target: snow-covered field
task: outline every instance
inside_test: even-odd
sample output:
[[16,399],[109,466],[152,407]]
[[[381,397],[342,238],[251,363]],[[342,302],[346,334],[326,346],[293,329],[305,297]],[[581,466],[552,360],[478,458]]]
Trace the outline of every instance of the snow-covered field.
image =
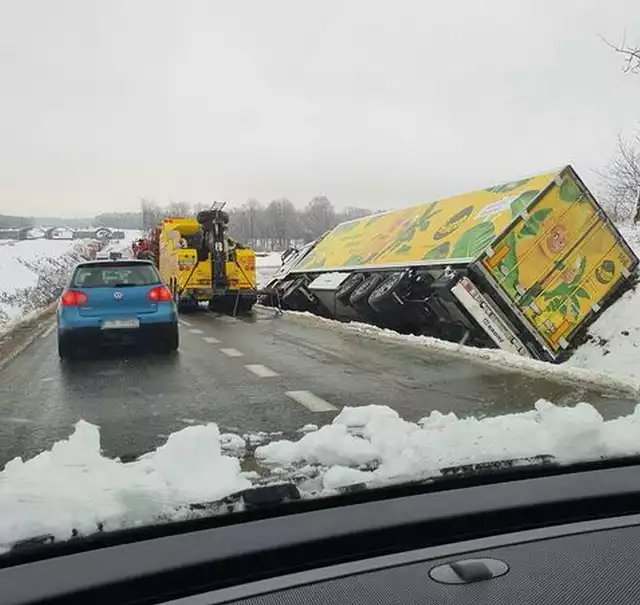
[[519,465],[536,456],[551,456],[558,464],[640,454],[640,406],[629,416],[606,421],[586,402],[567,409],[540,399],[530,412],[485,418],[465,417],[435,412],[417,422],[406,421],[388,406],[345,407],[327,426],[303,426],[299,440],[278,440],[256,448],[255,455],[269,471],[266,479],[253,471],[243,473],[237,455],[242,455],[246,443],[252,441],[233,434],[220,435],[217,425],[191,426],[169,436],[165,445],[133,462],[125,463],[101,456],[99,428],[81,420],[70,437],[30,460],[13,459],[0,474],[0,552],[17,541],[49,534],[60,540],[69,538],[75,530],[85,536],[101,528],[106,531],[171,520],[181,520],[195,514],[187,505],[214,501],[247,488],[253,484],[295,479],[304,498],[331,495],[336,489],[359,482],[372,487],[398,482],[436,477],[449,466],[521,459]]

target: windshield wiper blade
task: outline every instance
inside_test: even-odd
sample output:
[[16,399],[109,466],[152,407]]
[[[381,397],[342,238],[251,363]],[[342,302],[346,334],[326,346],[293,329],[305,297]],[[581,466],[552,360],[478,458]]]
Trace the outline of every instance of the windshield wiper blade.
[[[287,502],[300,500],[301,496],[297,487],[292,483],[281,483],[252,487],[215,501],[190,504],[188,508],[196,512],[207,512],[207,517],[216,516],[239,511],[248,511],[276,507]],[[86,534],[81,534],[74,529],[70,538],[62,541],[58,540],[51,534],[43,534],[18,541],[12,544],[10,549],[6,554],[11,555],[39,550],[46,546],[63,543],[70,543],[107,535],[112,532],[105,532],[102,523],[97,523],[94,533]],[[167,525],[171,523],[171,519],[164,521],[158,520],[158,525]],[[122,530],[127,531],[128,527]]]
[[523,469],[556,467],[560,466],[551,455],[537,455],[531,457],[507,459],[458,465],[436,469],[425,474],[403,475],[354,484],[339,488],[340,493],[350,493],[365,490],[374,490],[378,488],[391,488],[399,486],[413,486],[435,484],[464,478],[497,477],[506,472]]

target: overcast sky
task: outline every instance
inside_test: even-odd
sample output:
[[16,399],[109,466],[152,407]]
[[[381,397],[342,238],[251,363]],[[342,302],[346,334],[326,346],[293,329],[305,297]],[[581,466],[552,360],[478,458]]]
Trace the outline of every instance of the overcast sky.
[[264,202],[284,195],[300,206],[319,193],[328,196],[336,206],[399,207],[460,192],[572,162],[588,183],[595,183],[591,170],[605,164],[615,148],[617,134],[631,131],[640,121],[640,77],[622,74],[621,58],[603,44],[599,34],[618,42],[626,29],[628,41],[640,41],[640,2],[636,0],[458,0],[449,2],[426,0],[281,0],[0,0],[0,213],[70,215],[138,209],[140,197],[205,202],[222,199],[238,205],[253,196]]

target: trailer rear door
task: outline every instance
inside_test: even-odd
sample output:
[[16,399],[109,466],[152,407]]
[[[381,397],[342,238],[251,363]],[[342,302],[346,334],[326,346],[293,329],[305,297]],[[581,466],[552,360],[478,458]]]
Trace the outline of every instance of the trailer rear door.
[[602,302],[637,266],[638,259],[572,169],[568,166],[535,202],[528,208],[481,258],[481,268],[488,280],[493,283],[553,358],[568,346],[570,338],[583,323],[598,313]]

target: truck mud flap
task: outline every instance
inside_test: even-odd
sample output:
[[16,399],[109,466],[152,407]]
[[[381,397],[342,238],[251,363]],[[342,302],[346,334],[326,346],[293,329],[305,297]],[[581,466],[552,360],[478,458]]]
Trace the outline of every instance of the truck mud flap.
[[468,277],[462,277],[458,283],[451,288],[451,293],[461,305],[500,349],[526,357],[531,357],[531,354],[512,329],[502,317],[499,312],[482,293],[478,290]]

